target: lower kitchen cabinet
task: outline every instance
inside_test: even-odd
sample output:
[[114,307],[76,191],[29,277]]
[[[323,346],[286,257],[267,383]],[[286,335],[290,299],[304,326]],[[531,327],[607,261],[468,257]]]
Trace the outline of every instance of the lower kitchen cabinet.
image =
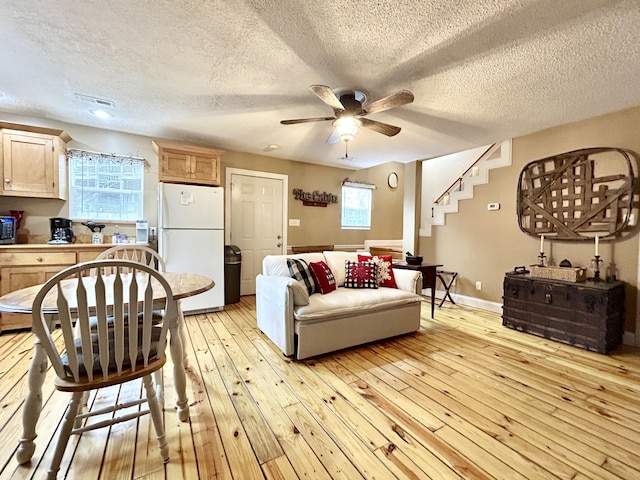
[[[65,268],[81,262],[93,260],[103,251],[110,247],[110,244],[101,245],[85,244],[71,244],[69,245],[17,245],[0,247],[0,296],[24,288],[44,283],[54,275]],[[30,315],[0,312],[0,332],[31,327],[32,320]]]

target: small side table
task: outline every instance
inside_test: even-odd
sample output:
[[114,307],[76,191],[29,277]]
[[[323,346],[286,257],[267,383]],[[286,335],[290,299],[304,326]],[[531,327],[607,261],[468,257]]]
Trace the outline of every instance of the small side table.
[[[458,274],[457,272],[438,270],[437,272],[437,276],[440,280],[445,290],[445,293],[438,307],[442,307],[448,296],[451,303],[455,305],[455,302],[451,296],[450,289],[454,282]],[[447,283],[444,277],[445,275],[450,277]]]
[[396,268],[420,271],[423,277],[422,289],[430,289],[431,293],[431,319],[434,315],[436,282],[437,274],[437,268],[443,266],[442,264],[429,264],[411,265],[404,262],[394,262],[391,267]]

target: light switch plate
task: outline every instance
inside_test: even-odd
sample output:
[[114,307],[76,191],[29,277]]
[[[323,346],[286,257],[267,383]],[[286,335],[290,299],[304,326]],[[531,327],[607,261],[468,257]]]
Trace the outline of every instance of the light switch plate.
[[289,226],[300,226],[300,219],[289,219]]
[[495,211],[500,209],[500,204],[498,203],[490,203],[487,205],[487,209],[490,211]]

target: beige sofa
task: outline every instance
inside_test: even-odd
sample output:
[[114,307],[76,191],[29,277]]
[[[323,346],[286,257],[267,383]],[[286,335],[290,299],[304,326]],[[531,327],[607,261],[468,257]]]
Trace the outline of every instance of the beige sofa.
[[[327,251],[321,253],[311,253],[292,255],[269,255],[262,261],[263,272],[256,277],[257,325],[285,355],[302,359],[337,350],[418,330],[420,326],[420,314],[422,277],[420,271],[393,269],[398,288],[345,288],[345,260],[357,261],[357,252]],[[301,283],[291,277],[287,264],[287,258],[297,258],[310,262],[325,261],[331,269],[336,281],[337,289],[327,294],[300,295]]]

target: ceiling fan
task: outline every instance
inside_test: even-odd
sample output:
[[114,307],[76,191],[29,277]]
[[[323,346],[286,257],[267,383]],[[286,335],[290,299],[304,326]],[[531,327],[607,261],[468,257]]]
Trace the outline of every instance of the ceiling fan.
[[414,98],[413,94],[406,90],[401,90],[395,93],[366,104],[366,96],[363,92],[355,90],[340,92],[338,97],[330,87],[323,85],[311,85],[310,90],[334,110],[334,116],[284,120],[279,123],[286,125],[332,120],[335,130],[327,140],[327,143],[335,143],[341,140],[348,142],[355,136],[360,126],[367,128],[390,137],[396,135],[401,131],[399,127],[362,117],[371,114],[387,110],[413,102]]

